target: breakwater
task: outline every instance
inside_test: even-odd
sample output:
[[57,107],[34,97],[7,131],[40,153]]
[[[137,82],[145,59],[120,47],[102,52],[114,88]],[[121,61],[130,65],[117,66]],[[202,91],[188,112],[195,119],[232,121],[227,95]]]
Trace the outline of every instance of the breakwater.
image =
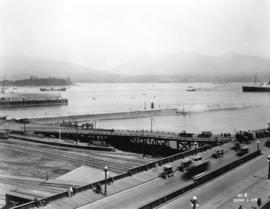
[[50,121],[54,122],[58,120],[74,120],[79,121],[98,120],[121,119],[138,118],[156,116],[160,116],[164,115],[164,116],[180,114],[185,114],[185,112],[179,112],[177,108],[173,108],[169,109],[158,109],[150,110],[136,111],[122,112],[108,113],[88,114],[82,114],[68,115],[58,116],[40,117],[36,117],[28,118],[33,121],[46,122],[50,122]]

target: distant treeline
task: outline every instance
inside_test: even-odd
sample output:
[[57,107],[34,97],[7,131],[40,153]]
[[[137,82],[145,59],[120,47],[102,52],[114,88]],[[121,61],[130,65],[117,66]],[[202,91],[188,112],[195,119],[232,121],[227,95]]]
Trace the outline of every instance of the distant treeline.
[[3,85],[3,82],[5,82],[5,86],[58,86],[71,85],[72,83],[69,77],[67,79],[51,77],[45,78],[40,78],[33,76],[32,75],[29,79],[17,80],[10,80],[0,81],[1,85]]

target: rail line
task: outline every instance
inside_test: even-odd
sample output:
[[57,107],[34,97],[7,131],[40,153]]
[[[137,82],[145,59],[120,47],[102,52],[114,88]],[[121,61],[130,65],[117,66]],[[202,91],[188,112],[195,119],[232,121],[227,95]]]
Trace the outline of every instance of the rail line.
[[[118,165],[119,165],[120,162],[122,167],[123,163],[123,162],[128,164],[128,168],[134,167],[147,163],[147,161],[145,161],[134,159],[129,159],[121,157],[113,156],[109,156],[107,157],[101,154],[96,154],[76,152],[71,151],[59,151],[59,149],[51,149],[53,148],[42,145],[44,146],[38,148],[33,144],[28,144],[27,143],[27,148],[32,147],[36,150],[48,151],[50,154],[52,151],[57,154],[60,152],[61,152],[62,157],[64,155],[68,155],[74,157],[82,157],[86,159],[92,160],[94,159],[98,161],[114,163]],[[19,144],[21,145],[25,147],[26,147],[24,144]],[[119,161],[119,163],[116,163],[115,160]]]
[[[141,165],[150,162],[154,160],[146,159],[138,159],[128,158],[124,158],[121,156],[130,157],[134,157],[138,158],[139,155],[138,154],[128,153],[118,153],[102,151],[90,150],[80,150],[79,152],[80,154],[84,153],[90,156],[91,155],[92,157],[96,157],[98,156],[102,158],[108,158],[109,160],[113,159],[122,161],[126,159],[128,160],[128,163],[132,163],[136,164],[135,166]],[[26,142],[21,143],[21,140],[17,139],[13,139],[12,140],[17,142],[15,143],[25,144],[29,144],[29,146],[34,146],[34,144],[39,144],[35,142]],[[58,149],[62,149],[57,146],[49,145],[45,144],[47,145],[41,144],[42,148],[47,148],[51,149],[52,148],[60,150]],[[69,151],[67,152],[72,152],[76,154],[78,154],[78,149],[70,148],[66,148],[64,149]],[[73,151],[77,150],[76,151],[76,152]]]
[[51,193],[57,193],[62,192],[67,190],[71,185],[67,185],[55,183],[44,182],[40,182],[29,180],[16,179],[6,178],[0,177],[0,182],[5,184],[12,185],[13,185],[19,188],[28,189],[37,189],[37,186],[39,190]]
[[24,152],[29,152],[41,155],[55,159],[59,159],[67,161],[76,163],[81,165],[85,165],[93,167],[100,169],[103,169],[105,165],[109,167],[111,171],[113,171],[117,173],[121,173],[124,172],[133,167],[136,167],[138,164],[127,162],[125,163],[129,163],[129,165],[125,165],[123,159],[122,158],[122,162],[117,163],[104,160],[96,157],[84,156],[80,156],[62,151],[49,149],[47,148],[38,148],[34,146],[31,147],[22,145],[7,144],[1,143],[1,147],[3,147],[7,149]]

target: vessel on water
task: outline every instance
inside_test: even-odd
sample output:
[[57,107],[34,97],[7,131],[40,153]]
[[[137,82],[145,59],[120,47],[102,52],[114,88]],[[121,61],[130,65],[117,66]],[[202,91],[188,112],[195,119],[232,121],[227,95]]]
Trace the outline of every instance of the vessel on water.
[[57,88],[52,87],[50,88],[40,88],[40,91],[66,91],[66,88],[65,87]]
[[196,91],[196,88],[195,88],[191,86],[190,85],[187,89],[187,91]]
[[35,107],[38,106],[50,106],[63,105],[67,105],[69,100],[62,98],[61,99],[61,95],[51,94],[47,94],[25,93],[21,93],[17,94],[13,93],[14,94],[0,94],[0,109],[13,108]]
[[255,75],[255,80],[254,85],[246,86],[242,86],[242,91],[245,92],[270,92],[270,81],[269,79],[268,83],[258,83],[257,85],[257,79]]

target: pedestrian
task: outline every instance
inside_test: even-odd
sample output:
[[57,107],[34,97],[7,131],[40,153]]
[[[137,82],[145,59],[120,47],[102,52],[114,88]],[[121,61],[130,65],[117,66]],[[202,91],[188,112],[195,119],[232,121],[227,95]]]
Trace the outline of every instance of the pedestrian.
[[71,186],[68,191],[68,197],[72,197],[73,193],[73,190]]
[[243,209],[243,206],[241,204],[238,209]]
[[37,208],[41,206],[39,199],[35,196],[34,199],[35,205]]
[[262,203],[261,198],[259,198],[258,197],[257,202],[258,207],[260,207]]
[[75,191],[76,187],[73,185],[72,187],[73,195],[75,195],[75,194],[76,189]]

